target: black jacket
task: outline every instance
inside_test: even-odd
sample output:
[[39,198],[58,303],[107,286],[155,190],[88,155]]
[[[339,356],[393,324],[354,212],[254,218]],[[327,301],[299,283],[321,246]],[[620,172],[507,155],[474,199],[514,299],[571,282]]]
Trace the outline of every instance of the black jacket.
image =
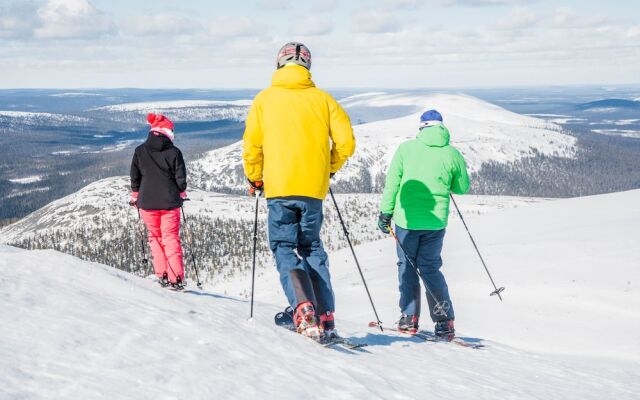
[[165,136],[149,133],[146,142],[136,148],[132,160],[130,174],[132,192],[139,192],[137,206],[142,209],[153,210],[168,210],[181,207],[183,202],[179,194],[187,189],[186,168],[181,151]]

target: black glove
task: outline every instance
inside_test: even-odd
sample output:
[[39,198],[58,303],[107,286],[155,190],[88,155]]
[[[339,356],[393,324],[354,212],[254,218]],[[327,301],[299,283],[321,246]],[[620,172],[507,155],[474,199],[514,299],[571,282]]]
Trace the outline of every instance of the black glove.
[[132,192],[129,202],[129,205],[133,207],[137,207],[138,194],[140,193],[136,192]]
[[377,223],[379,228],[383,233],[388,234],[390,233],[390,228],[392,216],[392,214],[385,214],[381,212],[379,215],[378,221]]

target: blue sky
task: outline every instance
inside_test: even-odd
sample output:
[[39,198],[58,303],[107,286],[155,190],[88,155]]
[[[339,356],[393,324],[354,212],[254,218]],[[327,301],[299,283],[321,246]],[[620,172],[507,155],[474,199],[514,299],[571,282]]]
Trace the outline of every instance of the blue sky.
[[433,87],[476,87],[640,83],[640,2],[633,1],[413,0],[239,0],[234,1],[174,0],[0,0],[0,87],[126,87],[259,88],[268,85],[277,49],[288,40],[303,41],[312,51],[314,81],[324,87],[428,88]]

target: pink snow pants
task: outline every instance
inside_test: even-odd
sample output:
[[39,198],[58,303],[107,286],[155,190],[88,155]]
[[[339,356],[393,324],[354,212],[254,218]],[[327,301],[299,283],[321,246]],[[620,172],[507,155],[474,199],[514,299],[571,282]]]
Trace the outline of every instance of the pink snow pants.
[[176,208],[171,210],[148,210],[140,209],[141,215],[149,233],[148,238],[150,246],[155,274],[161,278],[166,271],[170,283],[175,283],[178,276],[184,281],[184,273],[183,254],[179,235],[180,229],[180,208]]

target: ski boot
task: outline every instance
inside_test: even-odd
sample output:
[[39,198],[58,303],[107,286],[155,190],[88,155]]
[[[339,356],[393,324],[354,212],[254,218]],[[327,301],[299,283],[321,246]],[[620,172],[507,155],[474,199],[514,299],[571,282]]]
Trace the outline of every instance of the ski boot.
[[320,315],[320,327],[323,333],[324,338],[329,340],[339,338],[338,333],[335,327],[334,312],[328,311]]
[[185,285],[181,277],[179,276],[176,277],[176,282],[170,284],[172,290],[179,291],[181,291],[185,289]]
[[165,272],[159,280],[158,282],[160,285],[160,286],[164,288],[170,285],[168,278],[168,274]]
[[297,305],[294,315],[294,320],[297,332],[305,336],[313,339],[317,341],[321,340],[322,335],[316,319],[315,309],[312,303],[307,301]]
[[448,320],[436,322],[434,332],[437,337],[445,339],[450,341],[455,337],[454,320]]
[[403,333],[409,334],[413,335],[417,333],[418,329],[418,317],[414,315],[408,315],[402,314],[400,319],[397,323],[397,328],[398,332]]

